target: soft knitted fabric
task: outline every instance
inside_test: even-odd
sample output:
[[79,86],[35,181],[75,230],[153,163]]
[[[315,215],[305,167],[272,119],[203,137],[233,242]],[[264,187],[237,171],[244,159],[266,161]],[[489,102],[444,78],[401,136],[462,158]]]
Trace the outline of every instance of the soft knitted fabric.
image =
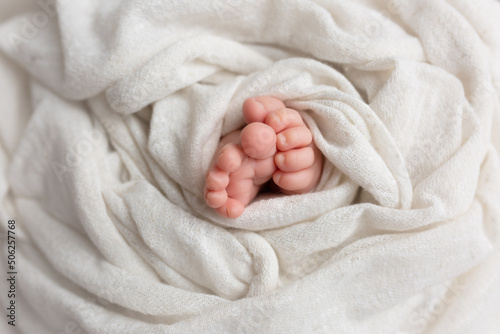
[[[0,220],[5,233],[8,219],[16,219],[18,271],[17,302],[21,310],[15,327],[21,333],[496,333],[500,332],[500,3],[496,0],[315,0],[197,1],[133,0],[39,1],[34,11],[8,20],[0,26],[1,71]],[[244,125],[240,107],[247,97],[273,95],[301,113],[325,158],[322,178],[315,192],[301,195],[262,194],[235,220],[221,218],[203,202],[204,179],[220,137]],[[10,62],[15,60],[30,77],[27,84]],[[9,302],[1,290],[2,309]]]

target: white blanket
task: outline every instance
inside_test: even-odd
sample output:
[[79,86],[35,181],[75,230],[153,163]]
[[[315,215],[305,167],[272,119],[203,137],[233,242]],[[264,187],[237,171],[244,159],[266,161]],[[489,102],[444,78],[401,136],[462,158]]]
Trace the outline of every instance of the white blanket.
[[[18,273],[16,329],[21,333],[494,333],[500,332],[500,3],[496,0],[314,0],[269,1],[41,0],[33,10],[0,25],[1,71],[0,219],[4,233],[9,219],[16,219]],[[301,112],[326,160],[317,192],[298,196],[260,195],[237,220],[223,219],[203,203],[204,177],[221,136],[244,125],[240,107],[247,96],[274,95]],[[29,84],[19,77],[7,55],[29,74]],[[8,301],[2,289],[2,310]]]

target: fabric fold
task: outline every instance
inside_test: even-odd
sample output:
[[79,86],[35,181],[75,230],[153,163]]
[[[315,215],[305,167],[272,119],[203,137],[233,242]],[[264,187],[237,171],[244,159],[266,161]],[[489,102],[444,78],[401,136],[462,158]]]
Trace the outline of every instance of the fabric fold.
[[[176,1],[90,0],[82,2],[39,2],[39,8],[0,24],[0,50],[20,66],[17,72],[2,54],[0,85],[5,104],[0,125],[0,218],[17,220],[19,240],[19,300],[28,316],[19,320],[20,333],[32,333],[39,323],[47,332],[62,332],[71,327],[89,333],[330,333],[462,333],[499,331],[500,303],[500,173],[498,128],[500,124],[500,4],[494,0],[453,0],[279,1]],[[205,177],[221,137],[245,125],[241,108],[246,98],[260,95],[272,95],[300,113],[325,159],[320,182],[312,193],[287,196],[275,193],[260,193],[237,220],[224,219],[205,203],[203,191]]]

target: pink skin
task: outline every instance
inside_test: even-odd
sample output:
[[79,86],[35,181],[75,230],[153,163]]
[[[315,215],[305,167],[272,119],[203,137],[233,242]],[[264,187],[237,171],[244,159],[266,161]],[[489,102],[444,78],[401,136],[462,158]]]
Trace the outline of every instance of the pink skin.
[[319,181],[322,169],[323,156],[312,140],[312,134],[297,111],[292,109],[286,108],[283,102],[273,97],[264,96],[247,99],[243,105],[243,116],[248,125],[241,130],[235,131],[223,137],[206,178],[205,191],[205,199],[208,205],[213,208],[222,216],[228,218],[237,218],[243,213],[244,209],[257,195],[262,185],[272,179],[284,194],[302,194],[313,190]]

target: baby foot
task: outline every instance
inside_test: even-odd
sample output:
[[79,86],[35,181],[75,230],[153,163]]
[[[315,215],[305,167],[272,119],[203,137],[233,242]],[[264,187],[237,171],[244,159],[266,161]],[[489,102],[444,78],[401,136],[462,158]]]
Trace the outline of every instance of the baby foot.
[[311,191],[317,184],[321,175],[323,156],[312,141],[312,134],[297,111],[286,107],[280,100],[272,97],[261,96],[254,98],[248,98],[243,105],[243,115],[248,125],[242,130],[235,131],[222,138],[213,162],[206,177],[205,190],[205,200],[209,206],[215,208],[220,215],[229,218],[235,218],[241,215],[246,207],[256,196],[262,185],[272,178],[274,182],[284,194],[299,194]]
[[250,98],[245,101],[243,105],[243,115],[247,123],[258,122],[268,125],[274,130],[277,136],[276,146],[277,152],[274,157],[274,161],[277,168],[272,177],[274,182],[284,194],[297,194],[306,193],[312,190],[318,183],[321,175],[323,160],[323,156],[312,140],[312,133],[304,122],[300,114],[295,110],[286,108],[283,102],[273,97],[264,96],[254,98]]
[[213,162],[206,177],[205,190],[205,199],[207,204],[215,209],[222,216],[228,218],[235,218],[241,215],[246,207],[256,196],[262,185],[270,180],[276,168],[274,161],[274,156],[276,152],[276,135],[273,129],[264,123],[254,123],[248,125],[241,131],[235,131],[222,138]]

